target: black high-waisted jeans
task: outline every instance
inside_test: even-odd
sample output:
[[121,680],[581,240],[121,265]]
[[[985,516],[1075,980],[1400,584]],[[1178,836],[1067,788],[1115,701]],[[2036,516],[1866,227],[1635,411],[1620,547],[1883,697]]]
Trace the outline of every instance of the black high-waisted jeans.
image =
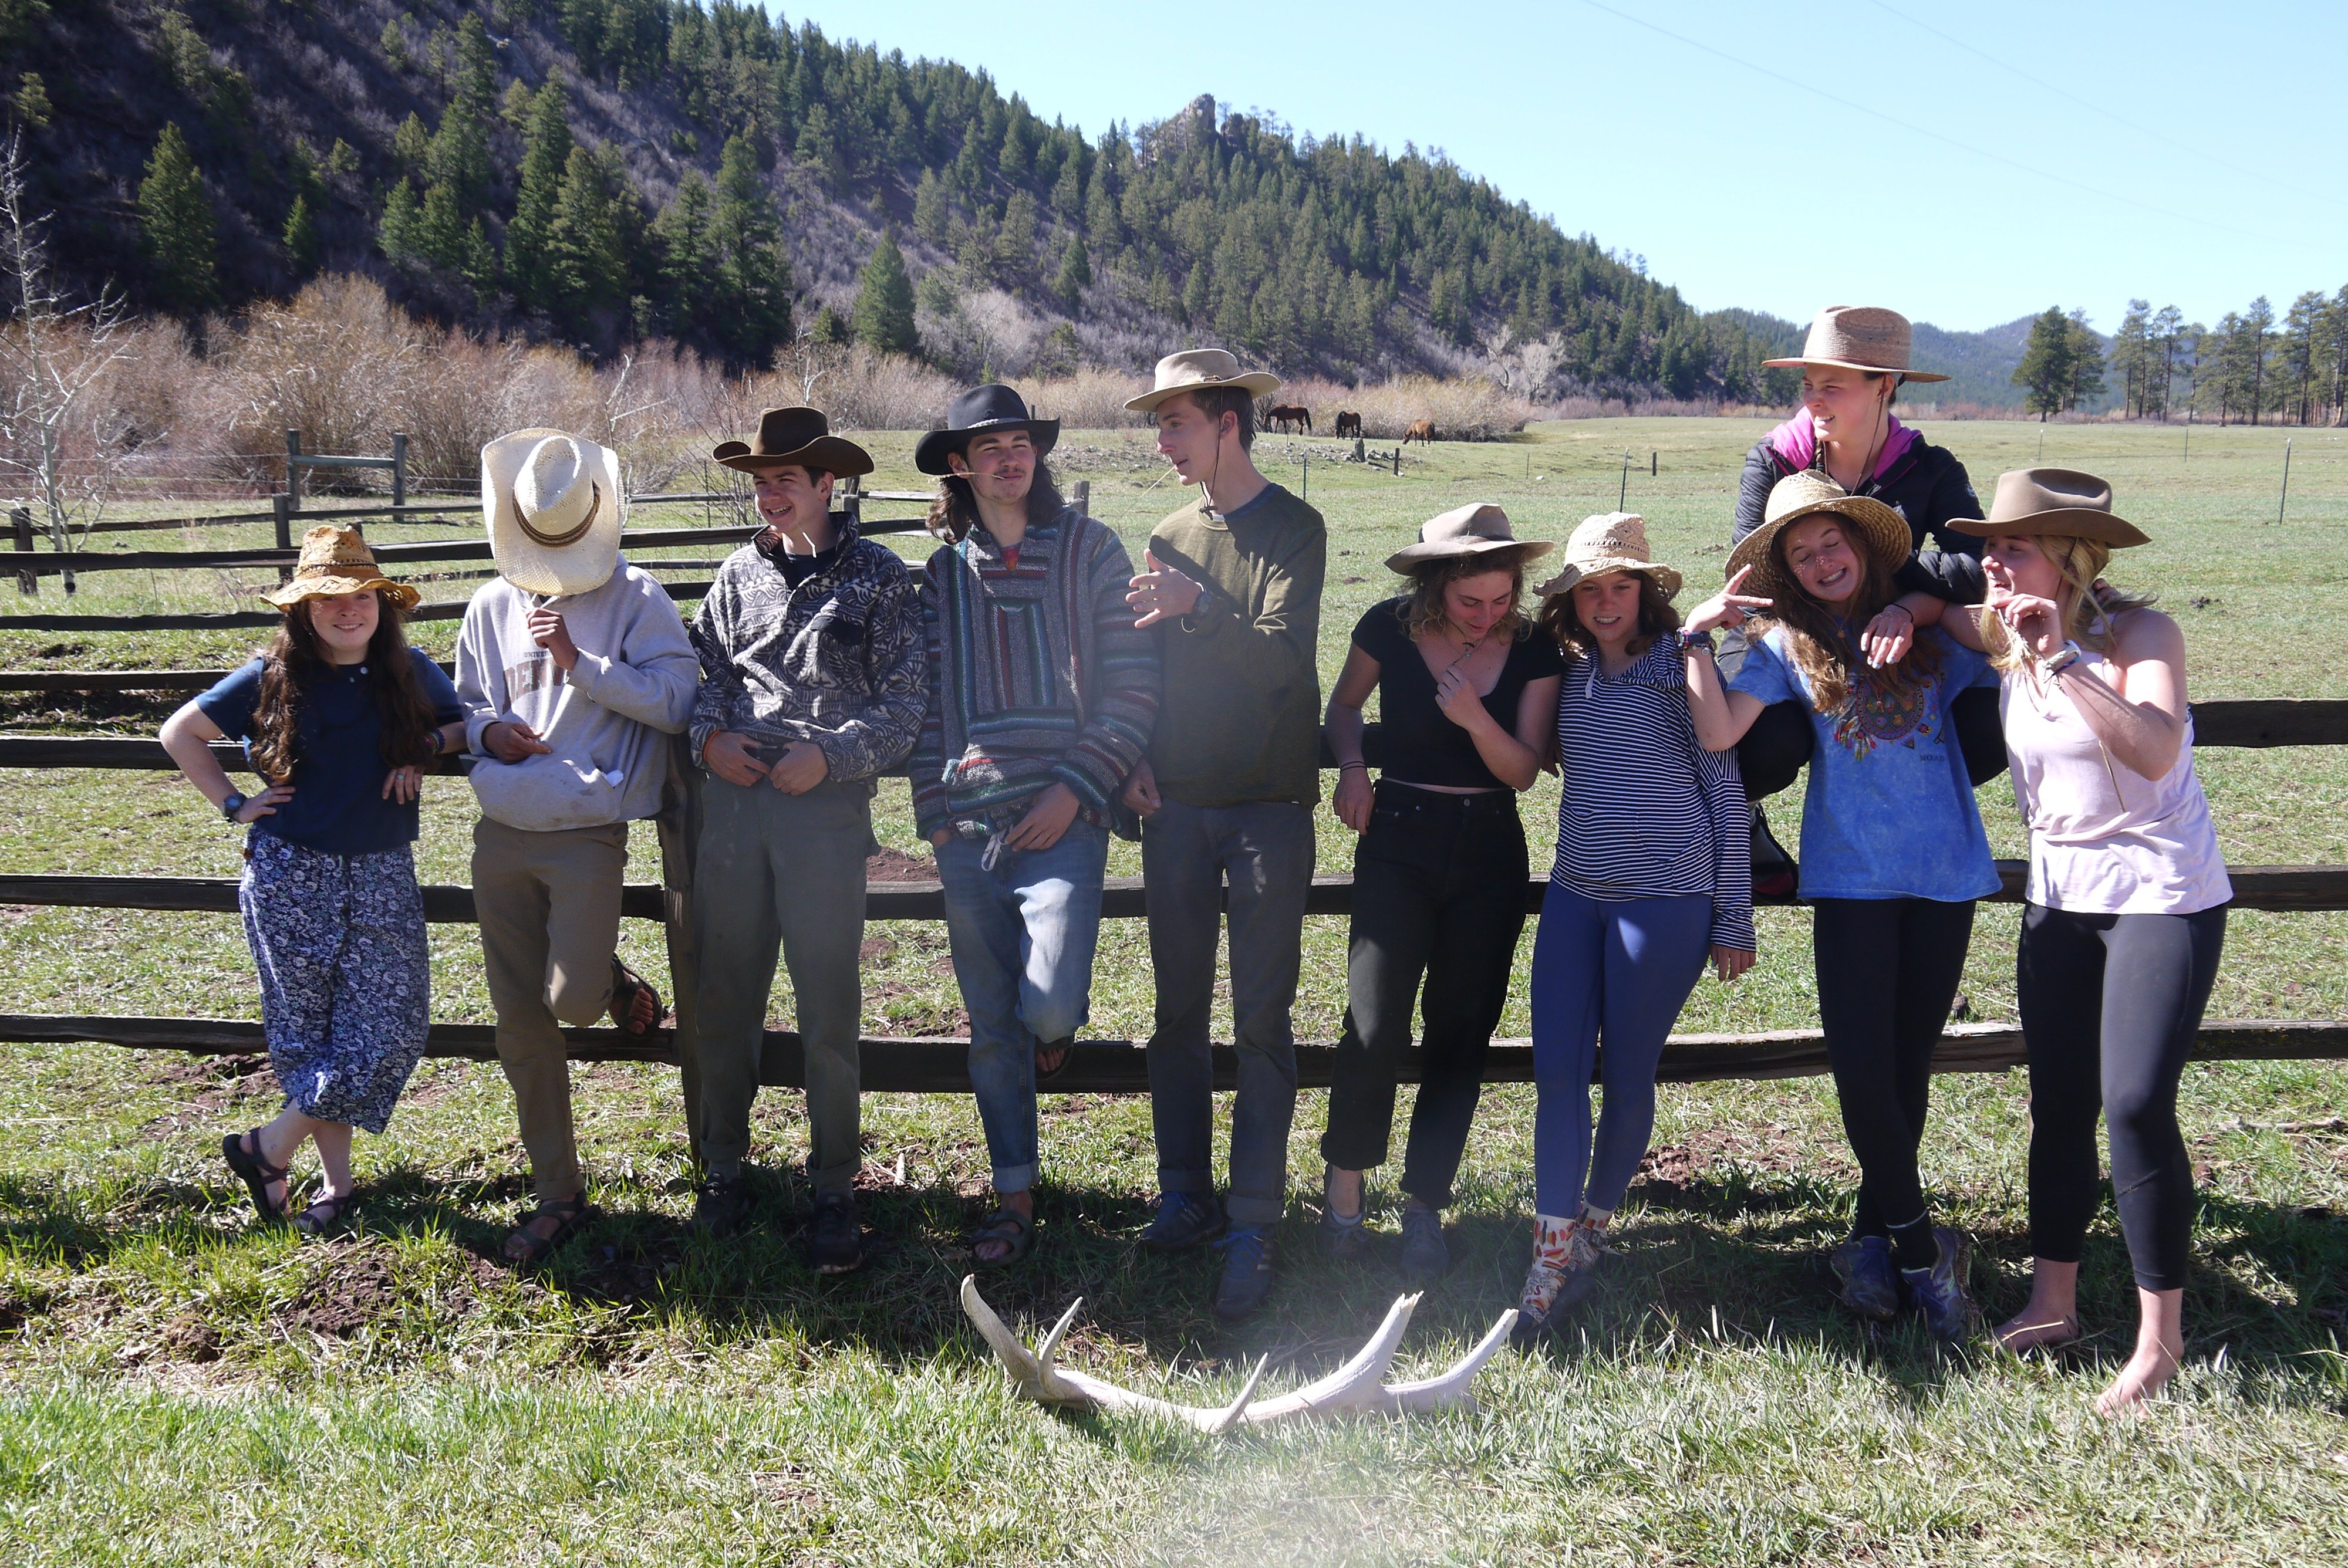
[[1424,979],[1423,1067],[1406,1152],[1402,1191],[1437,1209],[1447,1205],[1478,1102],[1488,1047],[1506,1001],[1513,958],[1527,917],[1528,852],[1513,791],[1453,796],[1382,781],[1376,787],[1371,822],[1357,845],[1349,952],[1349,1005],[1334,1060],[1323,1157],[1341,1170],[1367,1170],[1386,1160],[1402,1055],[1411,1044],[1414,1007]]

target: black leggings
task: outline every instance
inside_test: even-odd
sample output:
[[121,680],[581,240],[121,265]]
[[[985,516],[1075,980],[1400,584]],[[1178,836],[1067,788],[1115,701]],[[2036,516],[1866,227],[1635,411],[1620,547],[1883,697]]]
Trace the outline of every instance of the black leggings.
[[2226,906],[2184,915],[2074,913],[2032,905],[2025,911],[2017,955],[2018,999],[2030,1067],[2032,1128],[2029,1158],[2030,1223],[2034,1256],[2076,1264],[2102,1190],[2095,1132],[2099,1109],[2106,1119],[2116,1200],[2138,1286],[2155,1292],[2185,1286],[2195,1200],[2190,1165],[2175,1112],[2181,1074],[2210,994],[2222,949]]
[[1974,903],[1903,897],[1879,899],[1821,899],[1815,901],[1814,948],[1820,1017],[1846,1132],[1862,1172],[1854,1225],[1855,1235],[1889,1236],[1893,1226],[1907,1227],[1928,1211],[1918,1169],[1918,1153],[1928,1108],[1931,1065],[1962,976],[1974,914]]
[[[1748,798],[1757,801],[1790,787],[1811,755],[1816,733],[1807,704],[1797,700],[1770,704],[1760,712],[1736,747],[1740,771]],[[1952,719],[1972,783],[1977,787],[2004,773],[2008,761],[1996,688],[1985,686],[1959,692],[1952,705]]]

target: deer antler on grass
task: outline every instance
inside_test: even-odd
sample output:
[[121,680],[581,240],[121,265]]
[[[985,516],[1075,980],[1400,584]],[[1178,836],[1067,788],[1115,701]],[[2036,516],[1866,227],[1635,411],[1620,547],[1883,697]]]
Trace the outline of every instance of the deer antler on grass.
[[1264,1425],[1308,1414],[1343,1409],[1410,1413],[1473,1403],[1473,1377],[1507,1340],[1517,1313],[1507,1310],[1478,1345],[1445,1372],[1432,1378],[1393,1385],[1383,1381],[1419,1299],[1417,1295],[1399,1296],[1363,1348],[1334,1372],[1298,1389],[1258,1404],[1253,1399],[1267,1364],[1260,1359],[1233,1403],[1218,1409],[1187,1406],[1128,1390],[1081,1371],[1055,1366],[1057,1345],[1084,1303],[1079,1296],[1031,1353],[982,1297],[973,1276],[966,1276],[960,1290],[963,1307],[1005,1368],[1019,1393],[1035,1402],[1089,1409],[1155,1413],[1215,1435],[1241,1425]]

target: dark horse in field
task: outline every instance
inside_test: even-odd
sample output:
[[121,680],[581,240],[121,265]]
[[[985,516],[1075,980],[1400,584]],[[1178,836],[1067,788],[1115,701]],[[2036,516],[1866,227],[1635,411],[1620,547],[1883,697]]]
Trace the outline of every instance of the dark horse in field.
[[1340,411],[1335,415],[1334,436],[1341,438],[1350,436],[1358,438],[1362,436],[1362,416],[1358,412]]
[[1307,433],[1313,433],[1313,416],[1309,409],[1302,405],[1273,405],[1266,411],[1265,421],[1267,427],[1276,427],[1285,434],[1300,425]]
[[1434,422],[1430,419],[1419,419],[1409,424],[1403,438],[1403,444],[1417,441],[1423,444],[1430,444],[1436,437]]

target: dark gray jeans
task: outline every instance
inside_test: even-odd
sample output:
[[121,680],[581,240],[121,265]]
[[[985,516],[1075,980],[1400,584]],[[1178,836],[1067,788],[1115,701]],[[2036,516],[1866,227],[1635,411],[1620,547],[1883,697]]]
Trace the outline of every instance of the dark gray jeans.
[[1297,1075],[1291,1013],[1299,979],[1302,922],[1315,862],[1313,807],[1295,802],[1264,802],[1201,808],[1169,801],[1144,822],[1145,902],[1157,989],[1155,1025],[1147,1055],[1161,1190],[1196,1194],[1212,1192],[1213,1076],[1210,1029],[1224,882],[1229,881],[1231,979],[1238,1076],[1231,1143],[1228,1214],[1241,1224],[1274,1224],[1285,1211],[1287,1144],[1295,1105]]

